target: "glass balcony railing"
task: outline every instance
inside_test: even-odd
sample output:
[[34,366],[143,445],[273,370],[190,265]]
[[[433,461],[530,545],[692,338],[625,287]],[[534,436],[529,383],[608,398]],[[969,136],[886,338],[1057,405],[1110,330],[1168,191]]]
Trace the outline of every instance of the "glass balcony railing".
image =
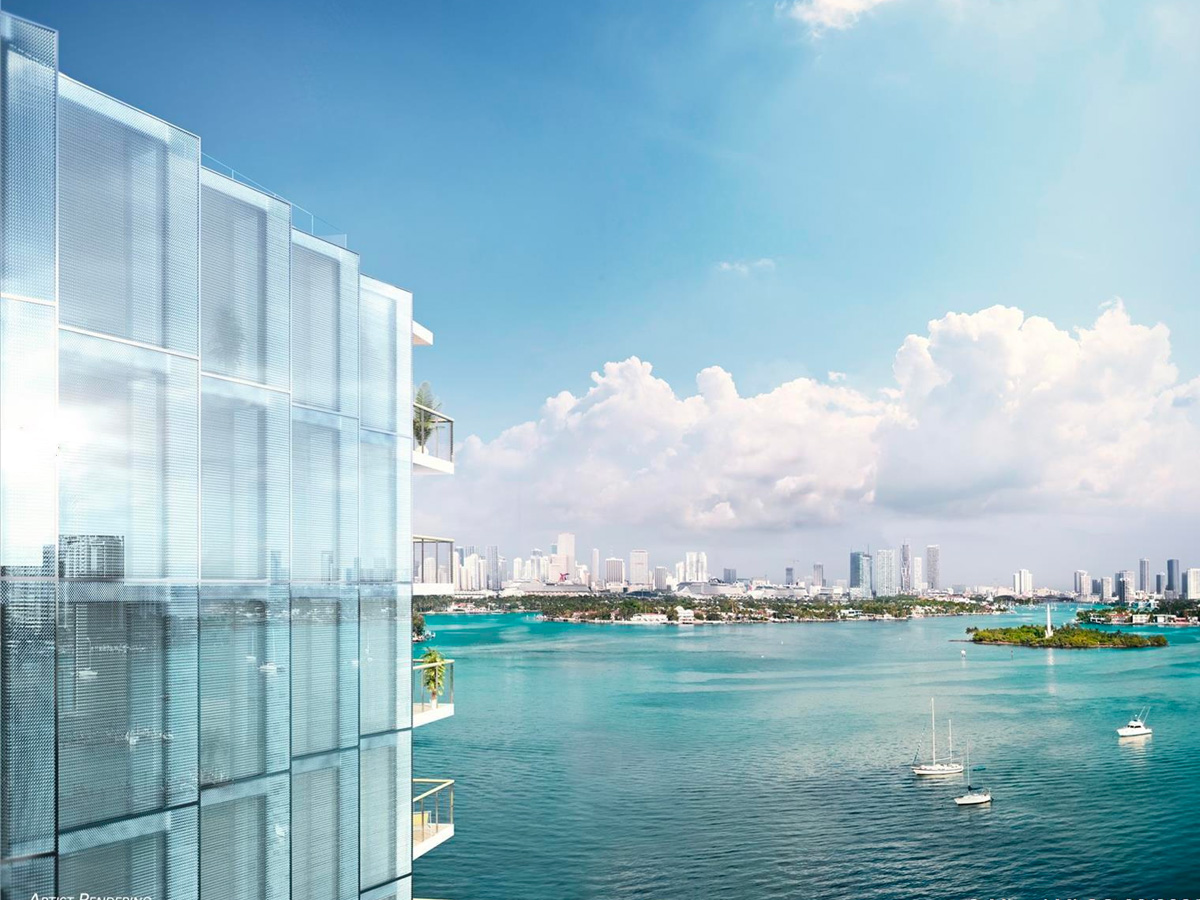
[[415,595],[432,595],[453,594],[455,590],[455,576],[454,544],[453,539],[420,535],[413,535],[413,562],[412,575]]
[[414,452],[437,460],[446,465],[452,465],[454,460],[454,423],[453,419],[433,409],[414,402],[413,407],[413,426]]
[[453,780],[442,779],[412,778],[414,796],[412,801],[413,859],[419,858],[454,835],[454,815]]
[[412,675],[413,717],[413,728],[454,715],[454,660],[446,659],[438,662],[424,662],[420,660],[414,660]]

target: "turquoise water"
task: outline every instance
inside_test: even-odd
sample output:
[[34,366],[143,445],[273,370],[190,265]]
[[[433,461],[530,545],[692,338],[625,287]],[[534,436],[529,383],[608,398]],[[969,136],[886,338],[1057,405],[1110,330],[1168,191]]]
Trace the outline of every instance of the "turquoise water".
[[[432,616],[436,646],[456,658],[455,717],[418,729],[414,736],[415,775],[456,778],[456,836],[416,863],[416,896],[497,900],[581,900],[585,898],[906,898],[1183,897],[1200,895],[1200,629],[1168,629],[1171,648],[1145,651],[1044,651],[954,644],[968,625],[1040,620],[1038,615],[894,622],[677,628],[546,624],[525,616]],[[956,808],[962,781],[918,781],[907,769],[919,741],[927,742],[930,696],[938,698],[940,747],[951,717],[957,746],[969,738],[977,782],[993,789],[992,808]],[[1153,737],[1119,743],[1114,730],[1140,705],[1149,703]]]

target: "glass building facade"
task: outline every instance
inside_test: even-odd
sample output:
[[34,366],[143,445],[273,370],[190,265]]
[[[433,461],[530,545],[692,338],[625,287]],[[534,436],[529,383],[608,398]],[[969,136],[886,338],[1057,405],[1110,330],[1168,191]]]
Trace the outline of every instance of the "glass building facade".
[[55,32],[0,12],[0,895],[4,900],[83,893],[176,900],[376,900],[411,897],[411,476],[411,294],[361,275],[357,254],[293,227],[290,204],[202,166],[199,138],[60,74]]

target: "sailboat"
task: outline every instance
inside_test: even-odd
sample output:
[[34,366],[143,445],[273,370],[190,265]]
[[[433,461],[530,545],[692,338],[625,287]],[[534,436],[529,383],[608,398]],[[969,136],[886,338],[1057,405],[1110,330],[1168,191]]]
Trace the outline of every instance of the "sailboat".
[[971,806],[989,804],[992,800],[991,792],[986,788],[974,788],[970,783],[970,778],[971,769],[968,743],[966,755],[966,770],[967,792],[962,796],[954,798],[954,802],[959,806]]
[[939,762],[937,757],[936,738],[936,719],[934,701],[931,697],[931,757],[929,762],[912,766],[913,773],[919,776],[932,777],[938,777],[956,775],[963,772],[963,765],[952,760],[952,725],[951,723],[950,741],[951,755],[945,762]]

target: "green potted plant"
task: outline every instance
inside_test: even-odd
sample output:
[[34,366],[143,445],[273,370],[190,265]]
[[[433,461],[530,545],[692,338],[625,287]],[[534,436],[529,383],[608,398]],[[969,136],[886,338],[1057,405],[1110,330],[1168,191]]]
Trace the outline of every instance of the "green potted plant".
[[446,691],[446,680],[445,663],[447,658],[437,649],[430,647],[425,650],[420,659],[428,667],[422,670],[422,685],[431,697],[431,708],[437,709],[440,695]]
[[435,418],[428,410],[439,411],[441,403],[436,399],[428,382],[422,382],[418,388],[414,397],[413,424],[413,435],[419,450],[424,453],[426,444],[433,433],[435,428]]

